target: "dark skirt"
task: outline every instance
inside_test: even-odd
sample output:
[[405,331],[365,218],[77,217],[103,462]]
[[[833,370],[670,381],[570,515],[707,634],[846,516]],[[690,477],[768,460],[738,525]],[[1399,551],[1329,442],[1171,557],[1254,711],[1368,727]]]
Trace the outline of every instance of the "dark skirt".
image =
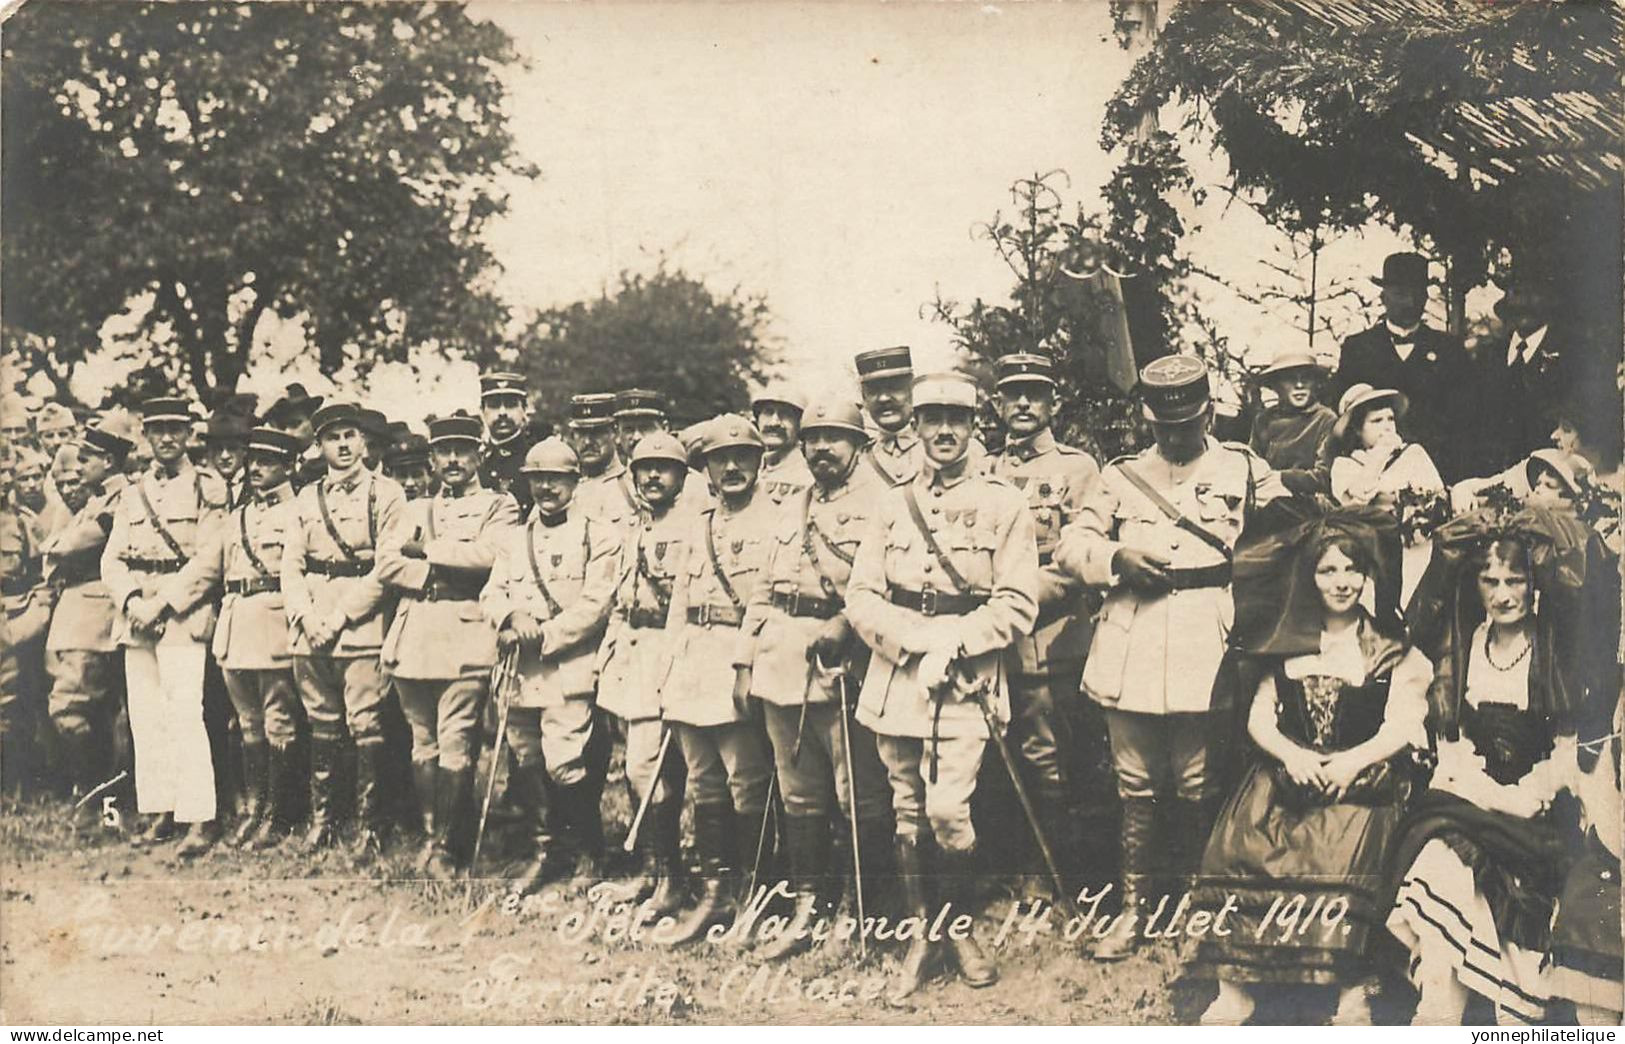
[[[1209,931],[1198,948],[1198,966],[1205,972],[1232,982],[1331,985],[1347,984],[1367,973],[1366,952],[1372,929],[1383,922],[1386,856],[1402,814],[1397,804],[1321,803],[1304,800],[1298,788],[1282,784],[1275,765],[1255,764],[1218,817],[1204,854],[1195,907],[1216,913],[1230,907],[1222,925],[1230,934]],[[1287,925],[1297,909],[1299,923]],[[1308,916],[1319,899],[1319,913]]]
[[1558,910],[1552,933],[1553,992],[1576,1003],[1621,1011],[1621,981],[1625,974],[1625,957],[1622,953],[1620,863],[1588,833],[1586,848],[1568,873],[1558,903]]

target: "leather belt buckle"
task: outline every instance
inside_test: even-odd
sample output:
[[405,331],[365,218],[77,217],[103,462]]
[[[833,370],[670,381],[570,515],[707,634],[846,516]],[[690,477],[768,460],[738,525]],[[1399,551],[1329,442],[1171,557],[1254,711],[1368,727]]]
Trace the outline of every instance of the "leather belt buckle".
[[938,614],[937,592],[928,585],[920,591],[919,611],[923,614],[929,616],[934,616]]

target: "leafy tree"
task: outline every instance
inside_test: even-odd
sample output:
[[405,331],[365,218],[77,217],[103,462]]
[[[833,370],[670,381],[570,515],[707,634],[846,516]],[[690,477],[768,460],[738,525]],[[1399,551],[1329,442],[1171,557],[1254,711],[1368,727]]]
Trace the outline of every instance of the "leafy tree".
[[47,372],[65,398],[74,366],[97,348],[105,320],[128,310],[140,319],[137,333],[160,346],[155,368],[192,384],[204,398],[232,389],[249,362],[256,327],[267,312],[301,322],[326,371],[404,357],[412,346],[434,345],[449,353],[489,354],[508,315],[489,287],[497,264],[479,239],[484,224],[507,207],[503,178],[536,174],[514,156],[499,70],[516,59],[506,33],[452,3],[93,3],[27,3],[5,24],[3,41],[4,241],[6,342],[28,368]]
[[702,282],[668,266],[663,258],[652,275],[622,272],[617,285],[594,299],[540,312],[518,339],[517,365],[529,375],[538,416],[556,421],[567,416],[569,397],[577,393],[615,391],[634,384],[664,393],[673,405],[675,421],[688,421],[748,408],[749,384],[762,382],[776,354],[766,341],[765,326],[770,314],[765,300],[735,288],[719,296]]
[[1462,4],[1441,0],[1375,0],[1359,4],[1323,4],[1310,0],[1180,3],[1108,108],[1103,140],[1109,148],[1138,135],[1143,114],[1173,100],[1182,101],[1187,127],[1204,130],[1229,159],[1233,191],[1246,194],[1272,223],[1291,233],[1329,234],[1377,219],[1414,233],[1422,249],[1448,264],[1447,298],[1454,328],[1463,326],[1465,293],[1508,263],[1557,281],[1570,295],[1563,308],[1584,310],[1599,348],[1618,354],[1621,274],[1617,235],[1621,201],[1619,45],[1625,22],[1621,5],[1601,2]]

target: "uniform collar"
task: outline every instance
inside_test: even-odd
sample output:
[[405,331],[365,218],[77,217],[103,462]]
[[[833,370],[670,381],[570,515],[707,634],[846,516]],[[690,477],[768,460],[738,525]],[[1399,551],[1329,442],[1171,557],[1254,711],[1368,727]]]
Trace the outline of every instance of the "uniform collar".
[[1051,428],[1045,427],[1028,439],[1007,442],[1006,453],[1022,461],[1028,461],[1054,450],[1057,444]]
[[538,522],[545,528],[555,528],[565,523],[569,518],[569,504],[564,509],[551,516],[542,515],[538,506],[531,511],[533,521]]
[[154,461],[146,473],[160,482],[183,479],[188,477],[195,471],[195,467],[187,456],[183,454],[180,460],[179,467],[173,477],[167,474],[160,462]]
[[342,478],[333,474],[330,469],[321,479],[322,489],[330,491],[337,490],[341,492],[348,493],[359,487],[369,477],[370,473],[363,464],[355,470],[350,476]]
[[876,447],[890,453],[900,454],[911,450],[918,440],[917,434],[911,425],[907,425],[895,432],[877,431],[874,442]]
[[926,465],[919,473],[918,480],[922,482],[929,488],[934,487],[948,489],[955,487],[971,475],[970,456],[968,450],[961,458],[951,464],[940,467],[927,456]]
[[263,494],[255,493],[251,496],[255,503],[264,506],[273,506],[281,503],[293,496],[293,490],[290,482],[285,481]]
[[448,488],[443,486],[435,493],[435,499],[444,500],[455,500],[465,498],[479,492],[483,491],[483,486],[477,474],[465,485],[461,493],[452,493]]

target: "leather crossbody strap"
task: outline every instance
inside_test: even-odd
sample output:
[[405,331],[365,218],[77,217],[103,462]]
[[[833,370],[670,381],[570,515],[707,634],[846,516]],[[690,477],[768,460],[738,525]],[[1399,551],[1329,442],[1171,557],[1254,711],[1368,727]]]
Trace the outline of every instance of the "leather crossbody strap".
[[1169,501],[1126,463],[1119,463],[1117,467],[1120,473],[1163,513],[1177,525],[1221,553],[1228,562],[1233,558],[1233,551],[1221,538],[1191,520]]
[[255,570],[262,576],[270,576],[270,571],[253,549],[249,537],[247,523],[247,514],[250,503],[246,502],[239,508],[239,525],[241,546],[248,560]]
[[743,603],[723,571],[716,550],[714,539],[714,527],[715,511],[707,513],[705,533],[708,554],[714,575],[725,594],[736,610],[743,610]]
[[532,520],[526,528],[526,547],[533,578],[548,607],[550,616],[555,617],[561,613],[561,606],[553,596],[541,573],[536,555],[534,539],[536,520]]
[[146,490],[144,478],[135,484],[138,495],[153,527],[175,557],[184,560],[188,558],[181,545],[165,525],[156,510]]
[[974,589],[952,563],[935,539],[921,511],[911,484],[903,487],[905,500],[912,519],[925,541],[927,548],[937,560],[952,583],[962,592],[971,593]]

